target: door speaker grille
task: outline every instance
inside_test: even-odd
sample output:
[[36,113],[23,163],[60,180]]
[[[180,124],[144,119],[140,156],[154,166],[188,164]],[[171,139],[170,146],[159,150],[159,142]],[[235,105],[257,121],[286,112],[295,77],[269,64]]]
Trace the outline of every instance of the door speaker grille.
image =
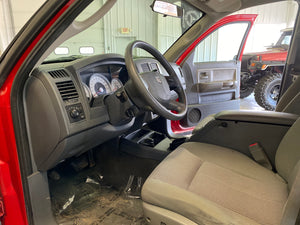
[[195,124],[199,122],[201,118],[201,113],[199,109],[195,108],[191,109],[188,113],[188,119],[190,122],[191,123]]

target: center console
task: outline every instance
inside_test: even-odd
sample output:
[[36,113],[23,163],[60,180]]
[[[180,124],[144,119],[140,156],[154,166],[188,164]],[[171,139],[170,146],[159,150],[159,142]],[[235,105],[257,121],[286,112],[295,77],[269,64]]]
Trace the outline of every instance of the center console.
[[166,157],[170,152],[170,145],[173,140],[168,138],[166,135],[146,128],[142,128],[127,135],[120,140],[120,151],[124,152],[128,154],[143,158],[151,159],[160,161]]

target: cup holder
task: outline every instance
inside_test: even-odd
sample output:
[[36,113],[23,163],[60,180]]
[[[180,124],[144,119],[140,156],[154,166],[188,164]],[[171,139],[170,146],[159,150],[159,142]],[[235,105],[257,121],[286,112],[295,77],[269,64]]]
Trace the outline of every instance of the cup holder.
[[153,147],[155,146],[155,143],[153,139],[149,138],[144,138],[146,139],[141,140],[139,143],[146,146]]
[[138,142],[139,143],[143,145],[149,146],[150,147],[154,147],[159,143],[167,137],[163,134],[158,133],[156,132],[152,132],[148,135],[147,135]]
[[127,136],[126,139],[130,140],[139,144],[150,147],[154,147],[167,137],[166,136],[166,135],[153,131],[142,129],[138,131],[133,133],[133,134]]

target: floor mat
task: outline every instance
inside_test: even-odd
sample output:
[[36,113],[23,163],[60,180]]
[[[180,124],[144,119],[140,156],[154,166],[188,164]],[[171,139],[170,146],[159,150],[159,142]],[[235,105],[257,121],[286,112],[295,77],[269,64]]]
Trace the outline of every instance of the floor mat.
[[64,172],[61,175],[61,180],[49,180],[52,205],[55,216],[58,224],[69,225],[96,225],[101,224],[106,225],[110,224],[135,225],[144,225],[148,223],[143,219],[142,203],[141,199],[131,198],[126,195],[123,189],[118,190],[111,186],[106,184],[105,179],[101,174],[97,168],[90,168],[78,173],[69,169],[64,168]]

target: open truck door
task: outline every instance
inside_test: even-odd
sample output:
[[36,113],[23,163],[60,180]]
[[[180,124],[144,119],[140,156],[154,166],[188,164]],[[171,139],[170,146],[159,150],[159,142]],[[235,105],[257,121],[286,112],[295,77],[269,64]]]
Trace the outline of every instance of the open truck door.
[[256,14],[243,14],[241,15],[233,15],[225,17],[219,21],[204,33],[192,44],[187,49],[178,59],[176,63],[182,68],[186,84],[186,90],[188,105],[188,110],[186,115],[181,121],[167,121],[167,126],[168,134],[173,137],[177,137],[189,135],[197,124],[203,119],[209,115],[216,113],[222,110],[237,110],[240,106],[240,82],[241,60],[246,41],[250,31],[257,16]]

